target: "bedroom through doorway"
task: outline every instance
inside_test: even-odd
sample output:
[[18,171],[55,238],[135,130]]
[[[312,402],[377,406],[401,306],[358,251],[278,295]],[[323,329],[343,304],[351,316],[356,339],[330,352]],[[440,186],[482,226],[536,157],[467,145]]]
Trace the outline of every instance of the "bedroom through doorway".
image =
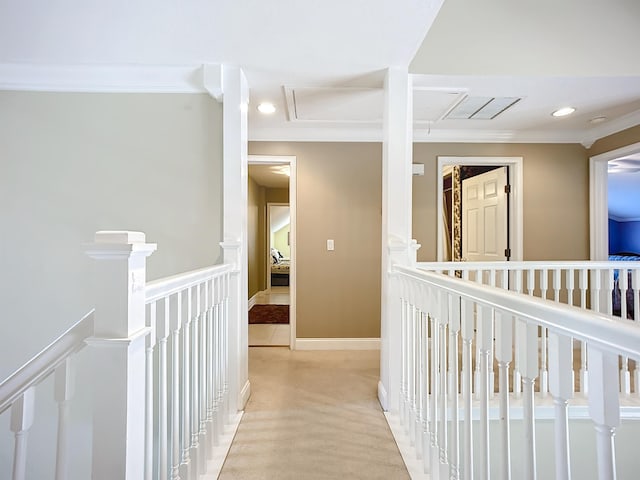
[[248,235],[249,329],[248,346],[288,346],[295,349],[295,157],[250,156],[248,171]]

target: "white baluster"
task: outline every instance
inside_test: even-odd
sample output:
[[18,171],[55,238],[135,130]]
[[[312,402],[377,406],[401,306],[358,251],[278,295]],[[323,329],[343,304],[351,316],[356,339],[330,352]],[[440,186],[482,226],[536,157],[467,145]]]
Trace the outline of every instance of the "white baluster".
[[28,433],[33,423],[34,413],[35,387],[30,387],[19,397],[14,402],[11,407],[11,413],[10,426],[11,430],[14,434],[15,440],[12,474],[12,480],[24,480],[26,476],[27,448],[27,443]]
[[[627,310],[628,273],[627,269],[622,268],[618,270],[618,277],[620,289],[621,307],[621,318],[628,319]],[[631,387],[628,357],[623,356],[621,357],[620,378],[621,392],[627,395],[631,394]],[[613,275],[610,276],[613,282]]]
[[169,319],[171,332],[172,346],[171,352],[172,354],[171,365],[172,369],[171,380],[171,480],[180,480],[181,447],[180,442],[180,388],[182,381],[180,374],[181,369],[180,360],[180,339],[182,324],[182,292],[174,295],[170,305]]
[[554,293],[554,302],[560,302],[561,280],[561,271],[558,267],[552,270],[552,286]]
[[223,385],[224,383],[223,409],[225,413],[225,418],[227,418],[229,414],[229,392],[228,378],[229,366],[229,311],[230,287],[231,277],[229,273],[225,273],[224,313],[223,330],[223,360],[224,358],[223,367]]
[[495,316],[495,347],[499,370],[500,423],[501,441],[501,450],[502,455],[500,465],[501,479],[506,480],[511,478],[511,472],[510,427],[509,394],[509,365],[512,360],[513,344],[512,346],[513,332],[513,318],[506,314],[496,311]]
[[408,430],[410,445],[415,445],[415,424],[416,420],[415,397],[415,364],[416,360],[415,355],[415,325],[414,321],[415,315],[415,308],[413,304],[409,304],[408,317],[409,321],[408,326],[409,337],[408,352],[409,356],[408,365],[408,382],[407,386],[408,390],[408,408],[409,406]]
[[[522,386],[521,369],[519,363],[521,357],[518,353],[518,350],[523,347],[524,343],[521,343],[521,339],[519,337],[519,330],[514,328],[514,343],[516,352],[513,373],[512,389],[515,397],[520,397],[522,390]],[[512,290],[518,293],[522,293],[523,289],[523,273],[521,269],[514,272],[514,282]]]
[[478,340],[480,355],[478,359],[480,366],[480,422],[479,426],[480,430],[480,456],[481,460],[480,477],[484,480],[489,480],[490,476],[490,453],[489,430],[489,406],[490,388],[491,350],[493,338],[493,310],[488,307],[477,305],[478,319]]
[[191,479],[192,475],[191,470],[191,460],[190,456],[191,438],[191,399],[190,395],[191,391],[191,346],[192,292],[192,288],[190,287],[185,290],[185,296],[183,304],[183,321],[182,372],[182,424],[181,429],[182,451],[180,476],[184,479]]
[[214,428],[214,413],[213,404],[215,396],[214,389],[214,374],[215,366],[213,360],[213,344],[214,316],[214,309],[212,295],[212,287],[211,283],[208,279],[205,283],[205,292],[207,301],[206,308],[207,312],[206,319],[207,324],[206,347],[206,354],[207,372],[206,379],[207,385],[206,408],[206,424],[207,458],[209,458],[215,443]]
[[448,426],[447,415],[448,411],[447,398],[448,381],[447,366],[447,327],[449,312],[449,307],[450,295],[441,290],[439,292],[442,309],[439,318],[438,327],[440,331],[439,336],[440,345],[439,352],[439,398],[440,406],[439,411],[440,421],[438,442],[439,448],[440,470],[440,474],[442,478],[448,478],[449,474],[448,457]]
[[148,305],[148,313],[146,325],[151,329],[150,334],[146,336],[145,341],[145,465],[144,470],[145,480],[153,480],[154,439],[154,392],[153,385],[154,369],[153,354],[156,343],[156,329],[157,315],[156,302],[153,302]]
[[207,407],[208,385],[207,377],[209,365],[207,361],[208,323],[207,297],[206,282],[198,286],[201,293],[199,311],[200,311],[199,358],[200,366],[199,371],[200,375],[199,382],[199,425],[198,440],[200,448],[198,456],[199,465],[198,470],[200,474],[206,473],[206,466],[207,456],[211,449],[207,448],[207,440],[206,436],[207,430]]
[[568,406],[568,400],[572,398],[573,391],[572,360],[572,338],[565,336],[550,331],[549,338],[549,368],[550,392],[554,399],[555,415],[554,429],[555,435],[555,464],[556,480],[567,480],[571,479],[570,468],[569,431],[567,410]]
[[430,405],[431,419],[430,439],[431,447],[431,457],[432,475],[439,479],[439,456],[438,433],[439,409],[438,399],[439,397],[439,359],[440,355],[439,351],[440,347],[438,321],[436,317],[440,315],[440,292],[435,292],[435,288],[430,288],[431,295],[434,300],[432,313],[430,316],[431,340],[431,356],[430,360],[431,368],[431,373],[430,377],[431,385]]
[[[589,378],[588,373],[587,346],[586,342],[581,342],[581,354],[580,379],[580,392],[586,396],[588,393],[588,384]],[[586,311],[587,306],[588,272],[585,268],[579,270],[580,307]]]
[[461,330],[463,342],[462,375],[462,391],[464,407],[464,435],[463,476],[464,480],[473,480],[473,474],[474,464],[473,457],[473,420],[472,416],[473,408],[472,377],[472,354],[473,348],[472,344],[474,335],[474,323],[473,306],[469,300],[463,298],[461,302]]
[[221,333],[220,331],[222,310],[220,296],[220,277],[213,278],[213,302],[214,306],[213,321],[213,338],[212,342],[213,356],[214,394],[213,407],[214,429],[214,444],[218,444],[220,436],[222,435],[224,423],[221,409],[223,392],[221,366],[222,362],[221,355]]
[[423,407],[422,442],[422,454],[424,473],[431,473],[429,431],[430,414],[429,405],[429,341],[428,330],[428,317],[425,313],[421,313],[420,321],[421,327],[421,336],[422,352],[421,357],[422,371],[421,384]]
[[191,387],[192,385],[191,404],[191,449],[190,456],[192,460],[192,465],[191,470],[193,479],[198,478],[202,461],[200,460],[201,454],[200,439],[199,435],[200,427],[200,394],[201,390],[200,381],[200,367],[201,363],[200,348],[201,324],[200,326],[201,308],[201,290],[199,284],[192,289],[192,307],[194,307],[192,311],[192,376]]
[[460,315],[461,315],[460,296],[452,296],[449,320],[449,392],[451,415],[451,427],[449,453],[448,457],[450,466],[450,479],[455,480],[460,478],[460,450],[459,387],[459,354],[458,339],[461,323]]
[[165,480],[169,477],[168,466],[169,461],[168,442],[168,418],[169,414],[168,401],[168,379],[167,342],[170,330],[170,301],[168,296],[161,301],[163,309],[162,313],[157,316],[156,326],[156,330],[158,349],[158,413],[158,472],[160,480]]
[[[573,293],[574,294],[575,283],[574,279],[575,273],[574,269],[568,268],[565,273],[565,278],[567,293],[567,304],[573,307],[574,303]],[[570,362],[572,373],[572,379],[571,383],[572,387],[572,392],[575,392],[575,383],[576,373],[573,369],[573,347],[571,350],[572,361]]]
[[523,321],[518,319],[516,322],[517,335],[518,341],[522,343],[521,347],[515,352],[519,357],[518,365],[521,371],[523,386],[523,399],[524,433],[523,445],[525,449],[524,456],[525,480],[535,480],[537,476],[536,471],[535,421],[534,410],[534,382],[538,372],[538,329],[535,324],[530,325]]
[[595,425],[598,471],[599,480],[615,480],[616,476],[614,435],[616,429],[620,423],[618,371],[618,356],[602,352],[590,345],[589,352],[589,375],[590,381],[589,404],[589,413]]
[[[408,357],[408,352],[407,339],[408,335],[407,330],[407,303],[404,294],[403,290],[400,302],[400,327],[401,339],[400,358],[401,366],[399,414],[400,420],[405,430],[405,433],[407,433],[408,420],[406,415],[408,415],[407,404],[407,393]],[[401,284],[401,290],[404,285],[404,281]]]
[[[540,369],[539,376],[540,380],[539,385],[540,393],[544,396],[548,393],[548,379],[547,356],[547,329],[544,327],[540,327]],[[547,300],[548,278],[548,272],[545,268],[540,271],[540,280],[541,298]]]
[[56,463],[56,480],[62,480],[68,477],[68,443],[69,402],[74,392],[74,376],[75,374],[71,357],[67,357],[55,370],[55,399],[58,404],[58,419],[57,440]]

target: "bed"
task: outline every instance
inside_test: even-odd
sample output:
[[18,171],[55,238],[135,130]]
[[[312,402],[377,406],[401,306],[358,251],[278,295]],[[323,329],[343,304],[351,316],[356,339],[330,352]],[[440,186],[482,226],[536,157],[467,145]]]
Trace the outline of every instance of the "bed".
[[289,286],[290,260],[286,258],[276,249],[272,247],[271,252],[271,286]]
[[[619,284],[619,270],[615,270],[614,275],[614,289],[612,293],[613,313],[614,316],[621,316],[622,311],[621,292]],[[632,281],[632,271],[627,271],[628,279],[626,295],[627,318],[632,319],[634,318],[634,293]],[[615,254],[609,255],[609,261],[621,261],[625,262],[632,261],[640,261],[640,254],[629,252],[621,252]]]

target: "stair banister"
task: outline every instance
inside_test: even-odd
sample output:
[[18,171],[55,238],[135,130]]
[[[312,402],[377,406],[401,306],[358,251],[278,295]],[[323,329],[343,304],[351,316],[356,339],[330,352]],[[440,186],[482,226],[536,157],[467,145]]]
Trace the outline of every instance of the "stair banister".
[[87,342],[93,350],[94,358],[92,480],[137,480],[145,478],[145,364],[146,338],[150,330],[145,323],[146,258],[156,250],[156,245],[146,243],[144,233],[121,231],[100,231],[95,234],[94,243],[86,246],[86,254],[95,260],[95,336]]

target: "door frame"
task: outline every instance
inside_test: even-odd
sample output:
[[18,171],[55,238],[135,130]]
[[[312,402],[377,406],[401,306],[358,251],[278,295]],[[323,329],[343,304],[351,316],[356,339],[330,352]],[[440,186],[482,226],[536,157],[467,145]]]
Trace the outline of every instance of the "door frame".
[[594,261],[599,260],[607,261],[608,257],[609,244],[608,213],[608,162],[624,156],[640,153],[640,142],[636,143],[590,157],[590,168],[589,172],[590,182],[590,260]]
[[[288,164],[290,168],[289,189],[289,203],[291,220],[290,227],[290,246],[291,250],[290,255],[290,276],[289,280],[290,306],[289,310],[290,330],[290,336],[289,347],[292,351],[296,349],[296,300],[297,296],[296,281],[296,272],[297,268],[296,255],[296,231],[297,207],[296,203],[297,197],[297,156],[262,155],[248,155],[248,164],[277,165]],[[268,255],[271,253],[267,251],[265,260],[268,261]],[[268,287],[270,288],[270,277]],[[267,220],[265,215],[265,224]]]
[[442,219],[443,213],[443,171],[445,166],[466,165],[486,165],[505,166],[509,167],[508,179],[511,186],[511,194],[509,212],[509,235],[512,261],[523,261],[523,157],[492,157],[438,156],[436,173],[437,193],[436,211],[437,219],[436,239],[437,251],[437,261],[443,262],[443,243],[442,239],[443,231]]

